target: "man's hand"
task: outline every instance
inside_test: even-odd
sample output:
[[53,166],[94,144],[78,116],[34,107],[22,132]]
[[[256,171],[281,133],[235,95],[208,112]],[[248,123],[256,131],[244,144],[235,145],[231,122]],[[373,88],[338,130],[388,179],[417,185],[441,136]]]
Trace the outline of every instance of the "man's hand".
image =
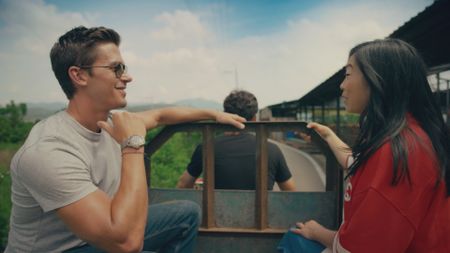
[[133,113],[125,112],[117,112],[112,114],[112,126],[108,122],[102,121],[97,122],[97,125],[101,128],[106,131],[115,139],[117,143],[121,144],[124,140],[130,136],[134,135],[145,136],[146,132],[144,121],[139,117]]
[[217,112],[215,119],[217,122],[225,124],[229,124],[235,126],[236,128],[243,129],[245,128],[245,125],[241,123],[244,122],[246,122],[246,119],[236,114],[234,114],[223,112]]

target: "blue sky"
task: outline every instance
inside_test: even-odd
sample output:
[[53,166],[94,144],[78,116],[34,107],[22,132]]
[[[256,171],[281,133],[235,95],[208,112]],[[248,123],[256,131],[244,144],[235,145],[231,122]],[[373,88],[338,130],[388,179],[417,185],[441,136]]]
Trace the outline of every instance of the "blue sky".
[[[246,1],[238,0],[229,1],[229,0],[216,1],[194,0],[149,1],[144,0],[126,1],[95,1],[95,8],[92,1],[87,0],[71,1],[63,1],[54,0],[45,2],[57,6],[59,9],[74,12],[81,12],[96,9],[101,13],[101,20],[113,26],[117,26],[128,25],[132,26],[142,21],[143,17],[157,15],[162,12],[170,12],[176,10],[187,10],[191,12],[199,14],[202,18],[218,26],[214,28],[226,28],[221,31],[231,38],[258,35],[277,32],[276,31],[284,26],[286,20],[293,18],[306,11],[319,5],[325,2],[322,0],[310,1],[288,0],[281,1],[271,0],[250,0]],[[121,17],[118,17],[119,12]]]
[[53,42],[66,31],[78,25],[111,27],[122,35],[121,52],[135,80],[128,87],[128,103],[172,102],[184,99],[202,98],[220,102],[236,86],[253,92],[258,98],[261,106],[299,98],[331,75],[346,62],[348,50],[356,44],[365,41],[385,37],[404,23],[431,4],[432,0],[398,0],[394,1],[380,0],[353,1],[347,0],[287,1],[236,1],[175,0],[167,1],[112,1],[0,0],[0,88],[0,105],[13,99],[17,102],[58,102],[66,100],[51,70],[48,54]]

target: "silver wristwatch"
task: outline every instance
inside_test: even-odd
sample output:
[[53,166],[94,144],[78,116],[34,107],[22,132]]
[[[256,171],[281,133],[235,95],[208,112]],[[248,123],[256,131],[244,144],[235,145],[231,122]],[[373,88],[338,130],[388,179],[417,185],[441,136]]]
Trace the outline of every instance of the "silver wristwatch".
[[132,147],[130,148],[138,149],[143,146],[145,145],[145,141],[144,137],[137,135],[133,135],[124,140],[123,143],[121,145],[121,149],[123,149],[127,147]]

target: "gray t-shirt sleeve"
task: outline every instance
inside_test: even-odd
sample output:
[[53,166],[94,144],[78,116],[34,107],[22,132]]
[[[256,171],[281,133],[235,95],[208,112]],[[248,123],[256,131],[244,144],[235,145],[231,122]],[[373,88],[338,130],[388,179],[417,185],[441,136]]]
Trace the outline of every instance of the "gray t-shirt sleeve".
[[20,170],[18,172],[21,179],[25,187],[42,208],[46,212],[65,206],[81,199],[90,193],[94,192],[98,188],[92,183],[88,165],[83,162],[82,155],[74,148],[67,144],[63,143],[57,139],[49,139],[40,142],[28,148],[18,160]]

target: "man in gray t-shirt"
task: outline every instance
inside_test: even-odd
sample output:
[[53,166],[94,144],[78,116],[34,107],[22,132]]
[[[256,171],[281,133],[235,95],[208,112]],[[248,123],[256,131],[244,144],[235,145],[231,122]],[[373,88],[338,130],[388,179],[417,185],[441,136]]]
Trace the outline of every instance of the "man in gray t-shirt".
[[236,115],[208,110],[198,110],[186,108],[167,108],[136,113],[118,112],[110,114],[110,110],[125,107],[126,85],[132,81],[119,51],[120,37],[114,30],[102,27],[87,28],[77,27],[60,37],[53,47],[50,54],[53,71],[69,101],[67,109],[44,120],[35,125],[24,144],[15,155],[11,164],[12,188],[12,208],[8,241],[6,252],[134,252],[144,250],[171,252],[191,252],[197,232],[200,211],[197,205],[188,201],[181,201],[149,206],[143,158],[144,154],[143,145],[146,131],[159,125],[206,119],[212,119],[242,128],[244,119]]

